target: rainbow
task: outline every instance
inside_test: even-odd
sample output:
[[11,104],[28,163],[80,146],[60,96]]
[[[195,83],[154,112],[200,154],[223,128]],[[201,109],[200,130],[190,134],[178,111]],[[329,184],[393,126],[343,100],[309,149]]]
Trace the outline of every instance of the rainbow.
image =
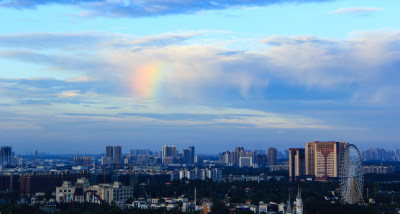
[[139,67],[135,69],[131,78],[132,85],[132,93],[136,96],[143,98],[153,98],[158,96],[161,91],[162,85],[162,81],[166,74],[168,70],[164,63],[151,63],[153,64],[148,64]]

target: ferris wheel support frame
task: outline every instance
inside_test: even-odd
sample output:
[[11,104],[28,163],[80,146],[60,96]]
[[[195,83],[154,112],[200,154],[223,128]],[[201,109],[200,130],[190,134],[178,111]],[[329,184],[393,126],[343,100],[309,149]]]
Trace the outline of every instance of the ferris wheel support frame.
[[[351,198],[353,199],[359,197],[358,201],[360,201],[364,204],[365,204],[364,197],[363,199],[362,191],[360,186],[363,182],[362,163],[361,156],[359,151],[357,147],[353,144],[349,144],[344,150],[342,154],[341,153],[340,166],[340,186],[341,196],[342,194],[341,202],[344,202],[344,199],[347,203],[354,204],[352,203],[357,203],[357,201],[351,202],[347,201],[349,199],[347,198]],[[353,184],[348,183],[348,179],[351,179],[348,175],[344,175],[346,170],[342,167],[350,167],[348,166],[344,166],[345,162],[345,155],[347,154],[351,155],[350,154],[346,152],[350,152],[350,149],[354,149],[356,151],[359,158],[358,170],[357,170],[360,174],[360,178],[357,178],[361,181],[360,185],[356,178],[356,177],[353,172],[352,174],[352,181],[349,181]],[[351,185],[350,192],[348,191],[349,189],[349,185]],[[347,159],[347,164],[349,161],[349,159]],[[354,167],[351,169],[355,170]],[[348,172],[349,171],[346,171],[347,174]],[[351,196],[349,197],[349,193]],[[351,156],[347,157],[348,158]]]

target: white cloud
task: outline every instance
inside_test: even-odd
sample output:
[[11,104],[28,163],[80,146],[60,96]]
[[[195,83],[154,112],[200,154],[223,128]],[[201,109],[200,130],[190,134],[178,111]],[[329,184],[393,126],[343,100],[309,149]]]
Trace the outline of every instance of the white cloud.
[[373,7],[353,7],[349,8],[340,8],[331,12],[333,14],[363,14],[372,12],[381,11],[383,10],[383,8]]

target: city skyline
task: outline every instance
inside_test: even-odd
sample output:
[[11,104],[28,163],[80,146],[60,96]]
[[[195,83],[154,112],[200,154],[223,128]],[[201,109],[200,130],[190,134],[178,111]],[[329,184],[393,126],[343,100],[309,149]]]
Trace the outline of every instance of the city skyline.
[[355,144],[361,151],[374,147],[394,149],[399,145],[400,96],[399,75],[400,49],[399,2],[394,0],[372,1],[306,0],[246,1],[205,1],[200,4],[195,1],[147,1],[140,3],[133,1],[38,1],[0,0],[0,16],[8,22],[1,22],[0,38],[0,145],[11,146],[19,155],[35,151],[57,154],[102,153],[106,145],[120,145],[126,154],[131,148],[159,150],[164,145],[176,145],[179,150],[194,146],[199,154],[223,152],[236,147],[265,150],[272,146],[279,150],[301,147],[308,141],[335,141]]

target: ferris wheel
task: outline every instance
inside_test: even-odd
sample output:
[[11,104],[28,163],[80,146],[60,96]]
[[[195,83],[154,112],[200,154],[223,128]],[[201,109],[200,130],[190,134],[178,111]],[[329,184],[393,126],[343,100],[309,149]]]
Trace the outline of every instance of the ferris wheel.
[[342,202],[351,204],[355,204],[361,202],[365,203],[362,196],[363,188],[363,181],[362,162],[360,153],[356,146],[352,144],[347,146],[342,154],[340,162],[340,172],[339,176],[340,182],[340,191],[342,198]]

